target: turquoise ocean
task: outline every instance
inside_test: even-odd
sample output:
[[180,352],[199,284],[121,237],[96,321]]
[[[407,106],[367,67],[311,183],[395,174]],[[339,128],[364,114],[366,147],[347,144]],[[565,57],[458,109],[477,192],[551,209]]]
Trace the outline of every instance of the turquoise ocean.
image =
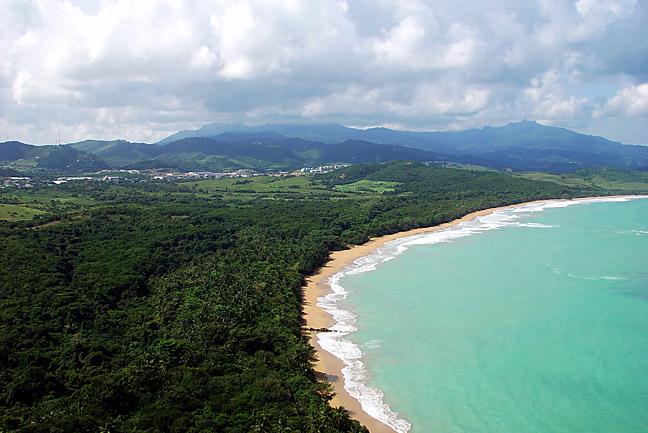
[[334,332],[318,334],[320,345],[344,361],[345,389],[361,402],[364,410],[400,432],[425,433],[648,433],[648,199],[608,199],[577,201],[551,201],[502,210],[444,231],[397,239],[332,277],[333,292],[317,303],[335,316]]

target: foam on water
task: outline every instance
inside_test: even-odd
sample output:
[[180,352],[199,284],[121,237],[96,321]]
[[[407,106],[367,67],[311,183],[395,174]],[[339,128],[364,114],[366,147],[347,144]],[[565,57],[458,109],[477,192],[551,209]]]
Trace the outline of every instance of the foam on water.
[[363,346],[368,349],[377,349],[381,347],[381,340],[379,339],[374,339],[365,343]]
[[[525,223],[520,221],[522,215],[526,213],[540,212],[546,209],[559,208],[580,204],[603,202],[621,202],[648,197],[648,196],[633,196],[593,198],[570,200],[554,200],[524,204],[510,208],[498,210],[470,221],[464,222],[443,230],[400,238],[389,242],[369,255],[358,259],[351,265],[329,278],[329,282],[332,292],[318,299],[317,305],[332,315],[335,323],[330,329],[335,332],[317,333],[318,342],[321,347],[341,360],[345,366],[342,370],[345,390],[354,398],[358,400],[366,413],[400,433],[407,433],[411,428],[411,424],[390,408],[384,401],[382,391],[367,385],[369,375],[362,360],[363,353],[360,347],[343,337],[356,331],[356,318],[353,313],[340,307],[339,303],[346,298],[349,292],[339,282],[346,275],[355,274],[372,271],[381,263],[388,261],[401,254],[414,245],[427,245],[445,242],[451,242],[456,239],[506,227],[526,227],[544,229],[554,226],[535,223]],[[608,276],[600,276],[596,279],[615,279],[624,277]]]

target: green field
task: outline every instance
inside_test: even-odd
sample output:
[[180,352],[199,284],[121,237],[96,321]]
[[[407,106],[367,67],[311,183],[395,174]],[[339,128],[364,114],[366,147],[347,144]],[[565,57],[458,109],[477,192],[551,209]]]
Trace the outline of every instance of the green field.
[[182,183],[183,186],[193,189],[198,194],[221,194],[223,198],[231,199],[276,198],[300,197],[305,198],[342,198],[363,195],[377,196],[387,192],[393,192],[400,182],[367,180],[362,180],[348,184],[336,186],[332,188],[324,184],[316,177],[310,175],[280,176],[258,176],[246,178],[222,179],[213,179]]
[[180,183],[183,186],[191,189],[198,194],[216,195],[229,200],[235,199],[246,200],[257,198],[266,198],[275,199],[300,197],[305,198],[339,198],[349,195],[332,189],[316,181],[312,176],[304,175],[294,176],[259,176],[243,178],[214,179]]
[[30,219],[37,215],[48,213],[64,213],[87,208],[97,203],[96,200],[85,193],[81,191],[72,193],[72,192],[61,191],[60,189],[40,188],[37,190],[30,190],[28,189],[16,190],[6,194],[0,195],[0,206],[14,206],[20,208],[27,209],[31,212],[28,216],[19,219]]
[[50,195],[46,194],[29,194],[27,193],[10,196],[18,199],[23,203],[34,205],[35,207],[48,206],[54,204],[70,204],[87,205],[95,201],[86,197],[66,195],[64,193],[54,192]]
[[401,182],[365,180],[361,180],[353,183],[335,186],[334,188],[339,191],[357,193],[361,193],[368,192],[381,194],[387,192],[394,192],[396,185],[397,187]]
[[648,173],[601,169],[599,170],[586,170],[579,172],[561,175],[537,172],[516,174],[516,176],[538,181],[546,181],[577,188],[590,188],[593,190],[599,190],[614,191],[620,193],[648,193]]
[[244,192],[255,192],[259,193],[278,192],[288,192],[298,190],[302,192],[314,190],[323,190],[326,188],[314,184],[310,177],[302,176],[286,176],[282,177],[268,176],[256,176],[245,178],[233,178],[204,180],[187,183],[183,185],[193,185],[200,189],[211,191]]
[[35,216],[46,213],[40,210],[23,206],[8,204],[0,204],[0,220],[13,221],[23,220],[27,220],[31,219]]

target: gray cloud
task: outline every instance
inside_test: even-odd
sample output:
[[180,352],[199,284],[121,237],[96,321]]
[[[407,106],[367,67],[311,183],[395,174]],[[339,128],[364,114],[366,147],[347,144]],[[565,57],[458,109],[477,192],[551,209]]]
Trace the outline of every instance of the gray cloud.
[[0,134],[31,142],[52,142],[60,129],[66,141],[90,137],[153,141],[173,131],[213,121],[273,122],[280,121],[333,121],[356,126],[384,125],[417,129],[465,128],[529,118],[648,145],[648,39],[644,23],[648,22],[648,2],[633,0],[538,0],[533,2],[456,0],[452,2],[432,0],[271,0],[145,1],[123,0],[4,0],[0,7]]

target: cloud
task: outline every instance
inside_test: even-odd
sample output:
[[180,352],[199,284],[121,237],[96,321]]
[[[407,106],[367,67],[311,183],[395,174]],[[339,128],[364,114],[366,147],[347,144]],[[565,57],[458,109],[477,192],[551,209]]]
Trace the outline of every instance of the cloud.
[[534,118],[545,121],[549,121],[553,119],[561,119],[573,117],[578,114],[588,101],[587,98],[578,98],[567,95],[557,70],[549,70],[541,76],[535,78],[531,80],[531,85],[524,90],[524,94],[531,104],[531,112]]
[[[634,0],[536,0],[531,2],[459,0],[206,0],[5,0],[0,5],[0,101],[0,134],[34,142],[52,142],[59,130],[67,141],[88,137],[155,140],[175,130],[214,121],[332,121],[356,125],[396,124],[415,129],[468,127],[503,123],[528,117],[566,126],[594,125],[594,117],[645,116],[645,84],[648,80],[648,40],[644,23],[648,21],[648,3]],[[648,143],[648,136],[631,140]]]
[[406,6],[401,5],[394,14],[398,21],[389,29],[383,29],[381,35],[372,39],[370,43],[376,65],[382,67],[393,67],[399,69],[419,70],[424,69],[448,69],[466,67],[473,59],[478,43],[470,26],[457,22],[440,23],[436,18],[432,9],[415,1]]
[[644,118],[648,117],[648,83],[644,83],[636,86],[631,85],[621,89],[611,98],[607,102],[597,113],[599,116],[607,114],[618,116],[636,117],[640,117]]
[[448,82],[445,86],[440,86],[436,83],[425,83],[417,88],[412,99],[404,103],[395,102],[388,104],[395,117],[399,114],[409,117],[424,115],[432,116],[439,115],[464,115],[476,113],[485,108],[489,100],[491,92],[488,88],[472,85],[468,86],[461,84]]

